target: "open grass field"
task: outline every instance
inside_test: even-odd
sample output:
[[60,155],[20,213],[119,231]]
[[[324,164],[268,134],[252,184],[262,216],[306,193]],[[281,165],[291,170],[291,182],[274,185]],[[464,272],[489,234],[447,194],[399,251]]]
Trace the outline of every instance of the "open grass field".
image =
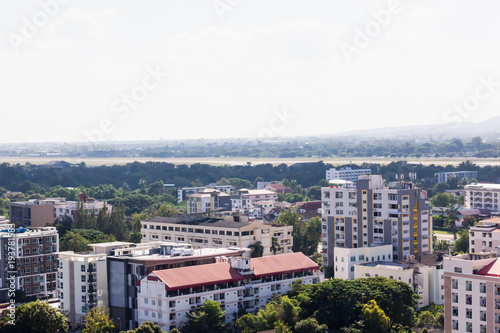
[[457,165],[468,159],[480,166],[493,165],[500,165],[500,158],[449,158],[445,157],[439,158],[419,158],[399,159],[395,158],[371,157],[363,158],[359,157],[353,158],[265,158],[239,157],[225,157],[217,158],[213,157],[207,158],[163,158],[129,157],[97,158],[88,158],[82,157],[74,158],[51,156],[53,157],[0,157],[0,164],[5,162],[14,164],[18,163],[23,164],[27,163],[38,164],[42,164],[56,160],[63,160],[72,163],[76,163],[85,162],[88,166],[113,165],[122,165],[136,161],[141,162],[155,161],[156,162],[164,162],[176,164],[185,164],[189,165],[197,163],[215,165],[243,165],[250,161],[253,164],[264,164],[269,163],[274,165],[278,165],[282,163],[289,165],[297,163],[322,161],[337,166],[337,165],[369,163],[389,164],[389,163],[403,160],[413,164],[432,165]]

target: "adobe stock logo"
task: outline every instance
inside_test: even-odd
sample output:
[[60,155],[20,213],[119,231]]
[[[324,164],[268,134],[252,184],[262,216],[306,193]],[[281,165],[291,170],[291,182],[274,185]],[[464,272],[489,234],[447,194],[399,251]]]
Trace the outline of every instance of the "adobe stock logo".
[[340,42],[340,48],[344,56],[348,63],[351,63],[353,55],[360,54],[362,50],[368,47],[374,39],[380,35],[383,29],[389,26],[392,21],[394,15],[398,15],[403,11],[399,0],[389,0],[388,6],[386,10],[381,10],[377,12],[372,12],[370,13],[373,19],[366,23],[363,28],[355,27],[355,36],[352,44],[345,42]]
[[47,27],[51,19],[58,15],[61,10],[61,6],[66,5],[71,1],[69,0],[40,0],[38,3],[41,9],[34,13],[30,19],[23,17],[22,20],[22,24],[17,33],[9,32],[7,36],[14,51],[19,53],[19,47],[24,44],[26,44],[37,37],[40,31]]
[[[130,89],[129,93],[120,95],[112,104],[112,113],[118,114],[120,120],[124,120],[129,116],[131,111],[137,109],[141,102],[145,100],[152,91],[158,88],[165,78],[169,76],[169,73],[161,71],[158,65],[156,68],[147,67],[146,70],[147,73],[144,77],[141,84],[136,85]],[[97,127],[89,130],[83,130],[84,136],[91,142],[95,142],[103,140],[106,134],[113,132],[115,128],[115,124],[111,118],[102,118]]]
[[215,10],[221,21],[225,21],[225,16],[227,12],[231,12],[235,10],[238,6],[240,6],[243,1],[244,0],[214,0],[213,2],[213,6]]
[[494,81],[492,73],[486,79],[483,75],[478,77],[479,84],[474,88],[474,93],[467,96],[463,99],[461,103],[455,103],[452,108],[447,110],[444,116],[446,122],[459,124],[470,117],[470,115],[478,109],[483,101],[487,100],[500,86],[500,81]]
[[271,138],[276,136],[286,128],[296,116],[292,113],[287,110],[285,106],[281,110],[277,108],[273,110],[274,116],[270,119],[268,127],[261,129],[258,136],[260,138]]

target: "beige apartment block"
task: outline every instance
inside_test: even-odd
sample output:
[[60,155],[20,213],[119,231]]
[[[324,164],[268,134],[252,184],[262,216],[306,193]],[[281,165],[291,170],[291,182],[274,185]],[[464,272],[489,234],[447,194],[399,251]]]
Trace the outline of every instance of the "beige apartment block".
[[145,221],[141,221],[141,231],[143,238],[143,242],[160,241],[166,241],[181,242],[192,244],[193,248],[218,247],[235,247],[246,248],[260,240],[264,249],[264,256],[272,254],[272,238],[276,238],[280,247],[276,253],[288,253],[292,252],[293,242],[292,232],[293,226],[269,224],[262,220],[250,221],[247,216],[241,216],[237,215],[220,218],[215,218],[204,216],[187,216],[176,218],[154,217]]

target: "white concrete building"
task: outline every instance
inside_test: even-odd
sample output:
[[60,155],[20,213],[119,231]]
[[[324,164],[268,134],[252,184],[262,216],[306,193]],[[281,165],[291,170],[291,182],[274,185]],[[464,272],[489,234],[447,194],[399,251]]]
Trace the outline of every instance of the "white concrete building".
[[84,210],[88,213],[94,212],[95,215],[97,215],[101,209],[105,207],[109,213],[112,209],[112,206],[105,201],[99,200],[88,199],[88,200],[83,202],[75,201],[65,201],[61,202],[54,207],[54,213],[55,217],[61,219],[67,216],[73,220],[78,209],[79,205],[82,205]]
[[351,248],[345,248],[341,247],[335,248],[335,256],[333,265],[334,267],[334,274],[335,278],[350,280],[356,278],[355,273],[356,265],[371,262],[392,262],[392,255],[393,253],[392,244],[384,245],[371,247]]
[[206,189],[213,189],[228,194],[232,194],[234,191],[234,187],[231,185],[214,185],[210,184],[204,187],[186,187],[178,189],[178,203],[181,203],[183,201],[187,200],[187,199],[189,195],[197,193]]
[[499,201],[500,197],[500,184],[473,183],[469,185],[464,186],[465,194],[465,200],[464,207],[467,209],[485,208],[494,211],[499,211],[500,205]]
[[500,263],[497,253],[489,252],[487,253],[473,253],[444,258],[444,263],[445,317],[445,333],[464,332],[500,332]]
[[58,292],[60,300],[60,308],[62,313],[66,315],[70,324],[74,327],[80,327],[84,325],[84,319],[87,313],[91,308],[99,306],[108,306],[107,262],[106,264],[106,254],[82,253],[75,253],[72,251],[58,252],[58,259],[59,263],[58,272]]
[[443,172],[435,173],[435,178],[438,183],[442,183],[447,182],[447,180],[451,177],[456,177],[460,180],[464,179],[464,178],[468,180],[477,179],[477,171],[458,171],[454,172]]
[[303,284],[317,283],[323,280],[323,275],[318,271],[319,266],[302,253],[292,253],[268,257],[235,259],[227,261],[223,259],[213,264],[158,271],[154,271],[139,282],[138,303],[139,322],[152,321],[158,324],[167,332],[184,324],[187,320],[186,314],[199,308],[206,300],[210,299],[220,303],[222,310],[226,312],[226,323],[232,322],[234,314],[241,308],[245,308],[249,312],[254,313],[263,307],[272,296],[285,293],[290,290],[292,284],[301,278]]
[[370,175],[371,173],[371,169],[357,169],[353,170],[352,168],[348,167],[344,168],[342,168],[338,170],[335,168],[330,168],[330,169],[326,171],[326,179],[329,181],[339,179],[353,182],[354,184],[357,181],[359,176],[364,175]]
[[206,188],[196,193],[188,195],[187,200],[187,205],[188,213],[191,214],[211,212],[219,210],[227,211],[231,211],[231,197],[229,194],[214,189],[210,189]]
[[421,297],[418,301],[417,309],[430,305],[431,303],[440,304],[444,304],[444,283],[443,276],[444,272],[442,264],[442,258],[437,255],[431,254],[427,254],[422,262],[430,262],[430,264],[416,263],[413,258],[409,258],[409,262],[378,262],[374,261],[362,264],[355,265],[355,278],[374,277],[380,276],[404,282],[410,285],[414,292]]
[[254,203],[260,201],[268,201],[277,202],[278,200],[278,195],[276,192],[268,190],[257,190],[241,189],[237,191],[237,194],[247,197],[249,199],[251,203]]
[[500,218],[496,218],[486,219],[481,221],[480,224],[471,227],[469,231],[469,248],[470,253],[475,253],[496,251],[496,249],[500,244]]

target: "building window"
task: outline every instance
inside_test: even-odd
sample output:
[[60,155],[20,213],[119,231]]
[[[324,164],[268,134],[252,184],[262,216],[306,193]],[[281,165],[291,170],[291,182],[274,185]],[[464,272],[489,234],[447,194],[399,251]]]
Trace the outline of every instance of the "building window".
[[466,318],[468,319],[472,319],[472,309],[466,309]]
[[[472,282],[470,281],[466,281],[465,286],[466,291],[472,291]],[[455,287],[454,289],[456,289]]]
[[81,265],[81,272],[85,272],[85,265]]

